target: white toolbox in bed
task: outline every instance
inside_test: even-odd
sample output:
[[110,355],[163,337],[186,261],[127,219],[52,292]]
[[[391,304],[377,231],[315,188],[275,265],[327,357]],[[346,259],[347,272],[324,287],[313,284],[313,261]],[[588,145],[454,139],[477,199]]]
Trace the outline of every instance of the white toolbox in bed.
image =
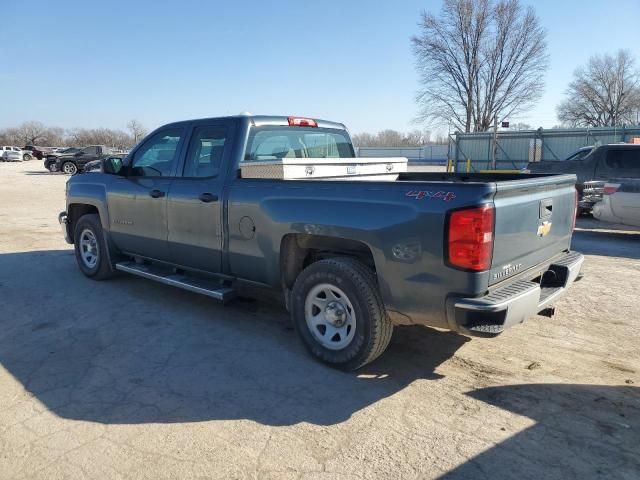
[[296,180],[302,179],[349,180],[396,181],[399,173],[407,172],[407,158],[402,157],[374,158],[290,158],[249,161],[241,162],[241,178],[247,178]]

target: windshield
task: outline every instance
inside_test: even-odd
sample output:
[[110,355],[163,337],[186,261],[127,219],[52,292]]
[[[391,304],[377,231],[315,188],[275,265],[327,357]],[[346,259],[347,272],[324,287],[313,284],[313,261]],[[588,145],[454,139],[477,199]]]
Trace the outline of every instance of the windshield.
[[272,160],[286,158],[354,158],[355,154],[350,140],[345,130],[322,128],[279,126],[253,127],[250,131],[244,161]]

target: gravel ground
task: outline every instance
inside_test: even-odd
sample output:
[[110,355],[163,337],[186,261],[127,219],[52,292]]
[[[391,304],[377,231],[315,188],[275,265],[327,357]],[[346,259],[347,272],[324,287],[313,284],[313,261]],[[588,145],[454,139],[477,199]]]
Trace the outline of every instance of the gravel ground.
[[237,301],[225,307],[210,299],[126,275],[104,283],[83,278],[57,224],[57,215],[64,207],[64,174],[47,174],[39,160],[16,164],[0,163],[0,478],[63,478],[241,478],[326,479],[349,478],[544,479],[640,479],[640,367],[639,338],[640,232],[580,219],[573,246],[586,254],[585,276],[559,304],[555,318],[536,317],[494,339],[471,339],[449,332],[410,327],[397,329],[386,355],[355,374],[339,373],[308,358],[280,307],[259,301]]

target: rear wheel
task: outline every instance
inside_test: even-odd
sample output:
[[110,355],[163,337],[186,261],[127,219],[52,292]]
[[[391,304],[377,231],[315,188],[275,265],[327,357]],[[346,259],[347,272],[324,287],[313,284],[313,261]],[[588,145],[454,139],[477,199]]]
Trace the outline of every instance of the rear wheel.
[[292,292],[291,311],[294,324],[303,342],[312,355],[329,365],[346,370],[355,370],[372,361],[385,351],[391,337],[393,326],[388,317],[378,290],[375,277],[372,271],[359,261],[350,258],[323,259],[307,267],[297,278]]
[[76,174],[78,170],[76,165],[72,162],[69,161],[62,164],[61,170],[66,174],[70,175],[74,175]]
[[98,280],[102,280],[112,277],[114,274],[108,262],[107,249],[99,216],[95,214],[82,215],[75,224],[74,233],[74,244],[76,260],[80,269],[85,276]]
[[27,161],[32,160],[32,156],[29,154],[24,154],[23,157],[24,160]]

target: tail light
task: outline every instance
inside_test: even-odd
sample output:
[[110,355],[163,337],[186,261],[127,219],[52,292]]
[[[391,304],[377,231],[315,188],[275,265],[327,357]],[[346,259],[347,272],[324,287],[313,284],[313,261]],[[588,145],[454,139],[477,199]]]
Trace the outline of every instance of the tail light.
[[495,215],[493,205],[485,205],[480,207],[458,210],[451,212],[448,219],[447,254],[448,262],[451,266],[465,270],[478,271],[488,270],[491,265],[493,249]]
[[288,117],[288,122],[289,126],[312,127],[316,127],[318,126],[316,121],[312,119],[308,118],[292,117]]
[[620,187],[620,184],[616,184],[606,183],[603,190],[604,195],[611,195],[617,192]]

